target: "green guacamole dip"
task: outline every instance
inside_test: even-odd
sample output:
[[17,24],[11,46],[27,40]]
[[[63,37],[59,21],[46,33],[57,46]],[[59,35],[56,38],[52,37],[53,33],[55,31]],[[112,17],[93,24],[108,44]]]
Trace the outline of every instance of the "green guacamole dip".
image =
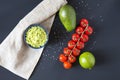
[[46,44],[47,38],[47,34],[44,29],[39,26],[32,26],[34,27],[29,28],[27,32],[26,33],[26,43],[33,47],[38,48],[42,46],[44,46],[45,42]]

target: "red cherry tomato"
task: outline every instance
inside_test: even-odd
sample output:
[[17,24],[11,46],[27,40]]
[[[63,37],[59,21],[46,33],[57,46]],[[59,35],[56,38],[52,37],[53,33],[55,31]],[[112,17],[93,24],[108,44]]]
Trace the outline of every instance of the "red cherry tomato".
[[68,56],[70,54],[71,50],[67,47],[63,49],[65,50],[63,51],[66,56]]
[[74,48],[73,51],[73,55],[75,56],[79,56],[80,52],[80,50],[76,48]]
[[88,20],[84,18],[82,20],[81,18],[80,25],[81,27],[85,28],[88,24]]
[[73,49],[75,45],[75,42],[71,40],[68,42],[68,47],[69,49]]
[[83,42],[87,42],[89,38],[88,35],[84,34],[83,34],[80,40]]
[[77,26],[76,33],[80,35],[81,35],[84,30],[83,28],[79,26],[78,28]]
[[67,57],[69,58],[68,59],[70,63],[74,63],[76,61],[76,57],[72,55],[71,55]]
[[59,59],[60,62],[64,62],[67,61],[67,56],[63,55],[65,54],[60,54]]
[[72,36],[72,40],[75,42],[77,42],[79,38],[79,35],[76,33],[75,32]]
[[66,69],[70,69],[72,66],[73,65],[69,62],[67,61],[63,63],[64,68]]
[[93,33],[93,28],[91,26],[87,26],[89,27],[85,30],[85,34],[90,35]]
[[77,43],[77,48],[79,49],[83,49],[84,47],[84,43],[80,41]]

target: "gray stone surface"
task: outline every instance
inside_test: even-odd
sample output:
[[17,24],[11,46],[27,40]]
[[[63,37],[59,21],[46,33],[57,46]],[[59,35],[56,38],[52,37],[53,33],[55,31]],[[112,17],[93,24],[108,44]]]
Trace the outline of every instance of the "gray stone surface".
[[[68,70],[65,70],[62,65],[58,60],[58,55],[63,52],[63,48],[67,46],[67,42],[71,39],[71,36],[74,31],[69,33],[65,31],[65,30],[60,21],[57,12],[57,15],[49,36],[50,36],[49,41],[45,48],[43,52],[43,54],[34,72],[30,79],[31,80],[119,80],[120,78],[119,74],[120,72],[120,68],[119,70],[120,64],[120,52],[120,41],[120,36],[119,38],[120,30],[120,4],[120,0],[69,0],[69,4],[70,4],[76,9],[77,15],[77,24],[79,24],[79,20],[84,17],[88,19],[90,24],[94,29],[94,34],[90,36],[90,40],[86,43],[85,48],[81,51],[92,51],[96,58],[96,63],[95,67],[91,70],[85,70],[80,67],[78,61],[73,65],[72,69]],[[19,21],[23,17],[30,11],[40,2],[43,0],[0,0],[0,42],[2,42],[5,38]],[[5,69],[1,67],[0,68],[0,80],[24,80]]]

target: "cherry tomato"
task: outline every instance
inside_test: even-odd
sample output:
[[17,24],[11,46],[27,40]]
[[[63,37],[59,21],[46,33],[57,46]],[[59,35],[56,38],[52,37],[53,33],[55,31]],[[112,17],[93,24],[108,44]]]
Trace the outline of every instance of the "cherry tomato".
[[68,56],[70,54],[71,50],[67,47],[63,49],[65,50],[63,51],[66,56]]
[[76,48],[74,48],[73,51],[73,55],[75,56],[79,56],[80,52],[80,50]]
[[85,30],[85,34],[90,35],[93,33],[93,28],[91,26],[87,26],[89,27]]
[[72,66],[73,65],[69,62],[67,61],[63,63],[64,68],[66,69],[70,69]]
[[72,55],[71,55],[67,57],[69,58],[68,59],[70,63],[74,63],[76,61],[76,57]]
[[75,42],[77,42],[79,38],[79,35],[76,33],[75,32],[72,36],[72,40]]
[[75,45],[75,42],[71,40],[68,42],[68,47],[69,49],[73,49]]
[[77,48],[79,49],[83,49],[84,47],[84,43],[80,41],[77,43]]
[[77,26],[76,33],[80,35],[81,35],[84,30],[83,28],[79,26],[78,28]]
[[82,20],[81,18],[80,25],[81,27],[85,28],[88,24],[88,20],[84,18]]
[[63,55],[65,54],[60,54],[59,59],[60,62],[64,62],[67,61],[67,56]]
[[80,40],[83,42],[87,42],[89,38],[88,35],[84,34],[83,34]]

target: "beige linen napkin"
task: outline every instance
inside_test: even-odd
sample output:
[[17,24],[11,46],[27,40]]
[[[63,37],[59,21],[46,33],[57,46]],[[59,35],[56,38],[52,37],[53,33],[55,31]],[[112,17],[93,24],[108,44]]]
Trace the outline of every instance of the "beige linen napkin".
[[54,20],[55,14],[59,9],[59,8],[67,3],[67,1],[65,0],[44,0],[29,13],[21,20],[1,44],[0,47],[0,65],[5,68],[9,70],[15,74],[25,79],[29,79],[29,78],[33,71],[36,65],[37,64],[40,57],[44,48],[38,49],[33,49],[28,47],[24,44],[23,37],[23,33],[26,28],[30,25],[32,24],[39,23],[45,27],[46,27],[49,33],[50,30]]

